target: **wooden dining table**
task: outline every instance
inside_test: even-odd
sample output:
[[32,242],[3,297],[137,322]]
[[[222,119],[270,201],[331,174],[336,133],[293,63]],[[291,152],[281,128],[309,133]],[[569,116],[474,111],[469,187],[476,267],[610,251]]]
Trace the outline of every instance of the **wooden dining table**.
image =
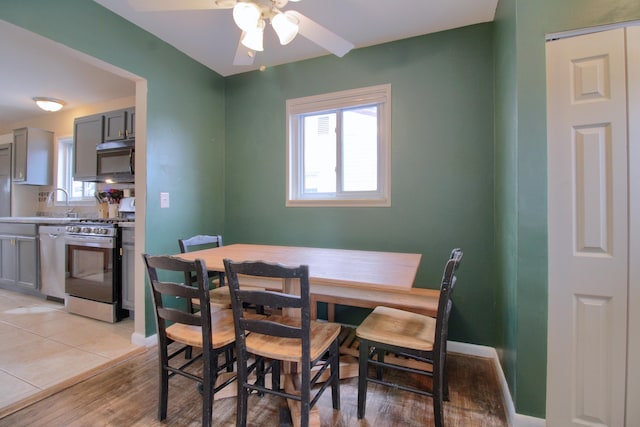
[[[317,302],[326,302],[330,304],[340,302],[345,304],[371,308],[377,305],[395,306],[430,315],[436,311],[438,291],[413,288],[414,282],[422,254],[339,249],[245,244],[234,244],[175,255],[186,260],[203,259],[209,271],[224,272],[224,259],[230,259],[236,262],[247,261],[263,261],[292,266],[308,265],[312,312],[315,317]],[[263,280],[246,282],[247,278],[241,278],[241,283],[272,289],[276,288],[292,294],[300,294],[293,281],[276,282]],[[357,375],[357,363],[353,361],[354,351],[350,351],[347,344],[345,348],[345,359],[341,358],[340,377],[344,378]],[[318,412],[313,411],[310,425],[319,425]],[[298,410],[291,402],[292,418],[295,424]],[[291,386],[291,382],[284,380],[285,387]]]
[[278,263],[286,265],[309,265],[311,292],[314,284],[344,288],[360,288],[386,290],[394,290],[410,289],[413,285],[422,254],[337,249],[247,244],[233,244],[214,248],[201,250],[177,255],[183,259],[194,260],[199,258],[205,261],[208,270],[224,272],[223,259],[228,258],[237,262],[241,261],[258,260]]

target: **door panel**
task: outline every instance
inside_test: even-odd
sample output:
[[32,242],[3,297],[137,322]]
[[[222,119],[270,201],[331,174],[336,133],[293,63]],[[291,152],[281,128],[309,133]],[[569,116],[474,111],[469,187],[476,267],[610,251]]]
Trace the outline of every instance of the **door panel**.
[[548,153],[549,292],[547,422],[551,426],[624,426],[627,334],[628,236],[627,193],[628,189],[627,156],[625,30],[620,29],[577,37],[547,42]]
[[640,367],[640,219],[640,27],[628,27],[627,33],[628,94],[629,102],[628,110],[629,124],[629,192],[630,196],[629,205],[629,220],[630,234],[629,257],[629,317],[627,391],[627,426],[640,426]]

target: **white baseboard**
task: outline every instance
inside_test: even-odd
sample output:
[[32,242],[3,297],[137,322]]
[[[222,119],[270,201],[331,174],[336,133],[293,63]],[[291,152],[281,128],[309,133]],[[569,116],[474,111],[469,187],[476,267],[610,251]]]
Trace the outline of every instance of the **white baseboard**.
[[515,414],[514,423],[514,427],[545,427],[546,423],[545,419],[537,418],[519,414]]
[[131,340],[132,344],[140,346],[151,347],[157,344],[157,334],[154,334],[146,338],[143,334],[133,332],[131,336]]
[[547,424],[544,419],[532,417],[515,413],[515,407],[498,356],[497,351],[491,347],[452,341],[447,341],[447,350],[452,352],[481,357],[489,358],[493,360],[498,375],[503,397],[506,407],[508,425],[514,427],[543,427]]

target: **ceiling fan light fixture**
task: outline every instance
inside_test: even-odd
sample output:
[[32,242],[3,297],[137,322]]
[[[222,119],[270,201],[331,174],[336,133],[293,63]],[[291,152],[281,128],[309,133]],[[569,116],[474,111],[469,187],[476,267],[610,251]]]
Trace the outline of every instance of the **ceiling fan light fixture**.
[[250,31],[245,31],[241,38],[241,43],[246,47],[254,51],[263,51],[263,36],[265,23],[260,19],[258,27]]
[[233,9],[233,17],[236,24],[240,29],[246,32],[249,32],[259,27],[262,13],[258,5],[252,2],[238,2]]
[[286,45],[292,41],[296,36],[298,32],[298,19],[293,15],[286,12],[277,12],[271,20],[272,25],[280,41],[281,45]]
[[45,97],[34,97],[33,99],[38,107],[43,110],[49,112],[54,112],[58,111],[65,105],[64,101],[58,99]]

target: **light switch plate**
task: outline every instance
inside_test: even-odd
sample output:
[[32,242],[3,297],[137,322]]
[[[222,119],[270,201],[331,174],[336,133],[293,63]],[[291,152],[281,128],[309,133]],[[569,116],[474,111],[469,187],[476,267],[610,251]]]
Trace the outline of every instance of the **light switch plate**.
[[170,206],[170,200],[169,193],[167,192],[161,192],[160,195],[160,207],[163,208],[169,208]]

